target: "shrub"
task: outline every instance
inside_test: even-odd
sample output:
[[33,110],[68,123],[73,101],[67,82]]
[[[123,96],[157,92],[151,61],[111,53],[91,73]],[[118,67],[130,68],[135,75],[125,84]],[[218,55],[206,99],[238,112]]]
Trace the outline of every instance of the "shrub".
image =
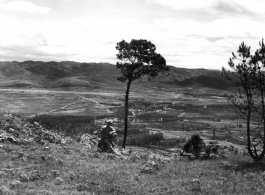
[[95,124],[94,125],[94,121],[93,117],[89,116],[61,116],[43,115],[39,115],[41,116],[36,116],[32,118],[27,119],[31,123],[37,122],[47,129],[53,130],[57,133],[62,134],[66,136],[69,136],[75,139],[81,136],[82,134],[87,133],[91,133],[97,129],[94,128],[97,128]]
[[[139,146],[143,146],[145,147],[151,145],[157,145],[160,141],[164,140],[163,134],[161,133],[151,133],[147,130],[142,131],[140,130],[135,129],[130,132],[132,130],[127,131],[129,132],[127,140],[127,144],[130,145]],[[122,144],[121,143],[121,139],[118,140],[118,145]],[[135,132],[135,134],[131,134],[134,132]]]

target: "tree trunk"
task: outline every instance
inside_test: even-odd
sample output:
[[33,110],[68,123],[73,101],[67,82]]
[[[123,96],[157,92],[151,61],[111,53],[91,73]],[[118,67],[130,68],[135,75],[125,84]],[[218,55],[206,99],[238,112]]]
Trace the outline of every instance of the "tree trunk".
[[131,83],[132,82],[128,81],[127,86],[125,98],[125,104],[124,109],[125,113],[124,118],[124,137],[122,147],[123,148],[125,149],[127,136],[128,119],[128,106],[129,96],[129,92]]
[[265,154],[265,138],[264,140],[265,132],[265,109],[264,94],[264,90],[262,84],[263,86],[263,83],[264,79],[265,81],[264,76],[261,72],[260,70],[259,73],[259,83],[260,87],[261,99],[262,112],[261,113],[262,118],[263,132],[263,148],[261,153],[258,159],[258,161],[261,161],[263,158]]

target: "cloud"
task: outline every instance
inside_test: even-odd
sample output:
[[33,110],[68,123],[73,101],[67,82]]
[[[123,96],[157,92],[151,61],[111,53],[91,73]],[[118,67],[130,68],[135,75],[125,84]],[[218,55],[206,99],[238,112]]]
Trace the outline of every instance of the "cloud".
[[[249,0],[236,1],[214,0],[196,1],[188,0],[184,1],[176,0],[146,0],[150,4],[141,4],[139,0],[134,4],[133,10],[125,1],[122,9],[112,2],[112,9],[94,1],[89,7],[82,4],[82,9],[89,10],[76,15],[79,11],[80,4],[71,0],[71,7],[63,0],[59,3],[52,0],[47,0],[44,10],[32,0],[21,1],[0,0],[0,6],[21,2],[32,5],[35,9],[21,6],[22,10],[32,13],[49,13],[52,9],[58,14],[50,15],[34,15],[22,14],[0,10],[0,26],[4,26],[0,32],[0,60],[6,59],[15,60],[41,60],[46,61],[53,60],[60,61],[69,60],[82,62],[99,61],[104,61],[115,63],[117,51],[115,47],[116,43],[122,40],[130,41],[132,39],[146,39],[152,41],[156,46],[157,52],[164,56],[168,64],[180,67],[192,68],[197,67],[214,69],[225,66],[232,52],[237,50],[239,44],[244,41],[249,46],[257,48],[258,42],[264,37],[265,22],[255,15],[262,15],[262,10],[251,5],[245,6]],[[136,17],[130,13],[135,12],[137,6],[142,6]],[[260,5],[259,1],[253,0],[255,6]],[[18,10],[14,5],[11,10]],[[69,15],[72,9],[75,12]],[[83,2],[93,2],[91,1],[83,0]],[[76,6],[74,10],[72,3]]]
[[[264,37],[264,31],[258,29],[265,29],[265,25],[264,21],[254,20],[250,18],[238,17],[223,17],[210,22],[195,21],[190,19],[164,18],[156,19],[155,24],[157,29],[165,30],[160,39],[156,39],[155,36],[150,40],[154,40],[162,54],[167,60],[169,64],[178,66],[189,67],[199,67],[220,69],[222,66],[226,66],[228,60],[231,56],[231,52],[235,52],[238,48],[239,44],[244,41],[245,43],[253,48],[257,48],[258,42]],[[160,43],[164,40],[165,43]]]
[[148,0],[149,3],[154,3],[169,7],[180,10],[186,9],[198,9],[203,8],[210,5],[212,2],[212,0],[205,0],[201,1],[195,0],[184,0],[186,1],[180,0]]
[[214,15],[220,17],[220,14],[225,15],[230,14],[234,15],[235,14],[239,14],[252,17],[252,16],[259,17],[264,17],[265,12],[264,7],[265,7],[265,3],[264,1],[256,0],[228,0],[230,1],[222,0],[205,0],[201,1],[195,0],[184,0],[186,1],[180,0],[147,0],[147,2],[152,3],[158,4],[164,6],[172,8],[176,10],[183,11],[183,10],[190,11],[196,11],[200,10],[206,12],[210,15]]
[[6,3],[2,3],[1,8],[8,10],[14,11],[27,12],[37,14],[35,13],[43,14],[47,14],[51,12],[51,8],[47,7],[42,7],[35,4],[27,1],[23,1],[19,0],[20,1],[11,1]]
[[[253,7],[246,5],[246,1],[240,1],[232,0],[228,1],[222,0],[215,0],[210,7],[209,12],[218,15],[228,15],[232,16],[239,15],[244,16],[257,18],[261,18],[262,17],[261,12],[258,11]],[[262,6],[261,4],[260,6]],[[250,2],[249,3],[250,5]]]

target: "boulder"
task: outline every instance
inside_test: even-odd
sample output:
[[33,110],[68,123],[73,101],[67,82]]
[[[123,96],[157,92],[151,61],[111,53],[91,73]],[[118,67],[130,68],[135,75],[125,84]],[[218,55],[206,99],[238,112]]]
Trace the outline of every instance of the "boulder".
[[254,174],[252,173],[248,173],[244,175],[245,178],[249,180],[253,179],[254,178]]
[[54,183],[55,185],[59,185],[63,184],[64,180],[62,178],[58,177],[56,179],[55,177]]
[[36,126],[39,126],[39,123],[37,122],[32,123]]
[[58,170],[53,170],[51,171],[51,175],[54,179],[55,178],[59,177],[60,174]]
[[88,185],[83,183],[80,183],[76,185],[76,191],[79,191],[80,192],[89,190],[89,186]]
[[29,180],[31,181],[35,181],[41,178],[41,175],[39,171],[37,170],[35,170],[29,173]]
[[23,173],[24,174],[20,174],[19,177],[20,182],[28,182],[30,180],[28,175]]

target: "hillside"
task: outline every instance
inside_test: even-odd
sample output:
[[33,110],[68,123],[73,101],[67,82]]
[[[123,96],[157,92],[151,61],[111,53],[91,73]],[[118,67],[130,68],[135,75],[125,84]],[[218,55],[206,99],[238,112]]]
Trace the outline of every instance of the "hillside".
[[[10,87],[16,88],[20,87],[25,88],[58,88],[71,89],[75,88],[94,89],[120,88],[122,87],[121,83],[117,81],[117,78],[120,74],[115,65],[104,63],[80,63],[68,61],[56,62],[27,61],[21,62],[11,61],[13,62],[0,62],[0,87]],[[173,88],[176,87],[205,87],[217,89],[227,89],[233,86],[221,77],[221,71],[201,69],[193,69],[177,68],[170,65],[170,74],[166,77],[163,75],[158,76],[157,78],[150,82],[145,79],[140,82],[136,82],[136,85],[140,87],[146,87],[148,82],[148,87],[160,85],[165,86],[166,85]]]
[[9,113],[0,113],[0,119],[0,194],[7,195],[33,195],[37,194],[42,195],[56,195],[71,194],[75,195],[86,194],[99,194],[103,195],[116,194],[126,195],[134,194],[138,195],[149,194],[222,194],[264,194],[265,189],[264,180],[265,182],[264,162],[256,163],[251,162],[249,157],[239,153],[237,150],[220,149],[219,154],[210,156],[212,158],[194,160],[188,157],[179,156],[179,153],[164,151],[158,149],[135,147],[127,147],[125,151],[119,149],[120,155],[115,155],[108,153],[98,151],[96,146],[98,138],[84,133],[79,142],[68,137],[60,136],[50,130],[45,129],[42,125],[36,122],[30,123],[20,116],[13,115]]

